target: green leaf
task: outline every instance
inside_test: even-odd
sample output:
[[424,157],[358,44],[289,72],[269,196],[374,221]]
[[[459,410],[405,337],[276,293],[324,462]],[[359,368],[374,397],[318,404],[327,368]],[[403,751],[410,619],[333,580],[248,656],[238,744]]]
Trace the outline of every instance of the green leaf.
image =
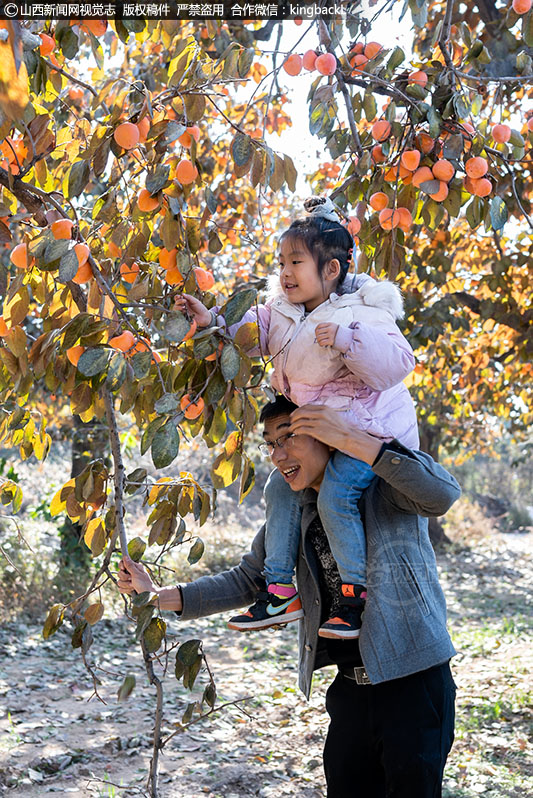
[[186,318],[184,314],[179,311],[173,311],[169,316],[167,321],[161,333],[166,340],[173,342],[181,342],[189,331],[191,327],[190,321]]
[[524,147],[525,142],[523,137],[519,131],[512,129],[510,139],[509,138],[510,144],[514,147]]
[[97,347],[93,348],[90,348],[83,352],[77,366],[78,370],[87,377],[91,377],[100,373],[106,368],[109,357],[109,350],[102,347]]
[[160,164],[154,170],[149,173],[146,179],[145,186],[151,195],[155,194],[170,183],[169,177],[170,167],[169,165]]
[[522,19],[522,33],[523,39],[525,43],[528,47],[533,47],[533,13],[529,13],[524,15]]
[[139,614],[137,617],[136,640],[140,640],[141,637],[148,626],[156,609],[154,605],[150,604],[142,607],[139,612]]
[[89,182],[90,172],[89,162],[85,160],[81,160],[74,163],[70,170],[68,180],[68,191],[67,196],[70,199],[80,196],[83,191]]
[[216,700],[217,694],[215,685],[211,681],[204,690],[203,696],[203,700],[212,708],[214,707]]
[[[183,124],[173,121],[167,122],[164,127],[164,130],[160,138],[161,141],[167,144],[177,140],[186,130],[187,126]],[[168,165],[164,168],[169,169]]]
[[366,91],[364,95],[363,103],[363,107],[367,121],[371,122],[376,117],[377,111],[377,104],[374,96],[372,92]]
[[229,382],[235,378],[239,372],[241,360],[237,351],[232,344],[228,343],[223,347],[220,359],[220,365],[223,377]]
[[178,650],[176,656],[176,661],[180,661],[184,665],[188,667],[194,664],[198,656],[199,650],[201,643],[201,639],[190,639],[181,645]]
[[135,377],[138,379],[143,379],[149,373],[152,359],[152,354],[149,352],[140,352],[133,355],[131,362]]
[[147,606],[156,594],[152,593],[149,591],[143,591],[143,592],[132,597],[132,605],[138,608],[142,607]]
[[213,214],[216,212],[218,204],[217,198],[213,192],[209,187],[206,187],[205,192],[205,198],[206,204],[210,212]]
[[203,542],[199,537],[192,546],[187,557],[188,561],[191,565],[199,561],[202,556],[204,552],[205,547]]
[[61,35],[57,37],[57,39],[63,54],[67,59],[72,59],[77,55],[79,47],[79,41],[77,36],[71,27],[61,29]]
[[284,159],[284,163],[285,179],[288,186],[291,192],[294,192],[296,189],[297,171],[295,167],[294,163],[291,157],[285,154]]
[[157,400],[154,405],[154,409],[157,413],[161,415],[170,413],[174,411],[178,408],[178,399],[176,395],[172,394],[166,393]]
[[252,47],[250,47],[240,53],[237,64],[237,72],[240,78],[244,78],[247,76],[250,69],[252,65],[255,55],[255,49]]
[[140,453],[143,455],[147,452],[151,445],[155,435],[158,429],[162,426],[166,419],[159,417],[157,417],[150,422],[144,432],[141,439]]
[[498,196],[494,196],[490,204],[490,217],[493,229],[497,231],[501,230],[504,226],[508,219],[508,209],[503,199]]
[[212,478],[215,489],[220,489],[228,486],[236,480],[240,470],[241,460],[241,454],[237,450],[232,456],[228,458],[224,451],[215,459],[212,469]]
[[77,272],[79,267],[78,259],[74,249],[70,249],[60,257],[58,278],[59,282],[66,283],[74,278]]
[[146,648],[148,653],[153,653],[159,649],[163,641],[166,631],[166,622],[160,618],[153,618],[150,622],[145,630],[143,635]]
[[135,676],[129,673],[124,679],[118,691],[117,696],[117,700],[120,702],[125,701],[129,697],[133,690],[135,686],[136,682]]
[[146,543],[143,539],[139,537],[135,537],[128,542],[128,553],[131,559],[135,562],[139,562],[141,559],[146,549]]
[[464,147],[464,139],[462,134],[455,134],[447,137],[443,146],[443,158],[453,160],[458,160],[462,155]]
[[255,484],[255,468],[253,463],[247,456],[245,459],[245,464],[241,476],[239,496],[239,503],[241,503],[250,492]]
[[397,68],[405,59],[405,54],[402,48],[397,46],[395,47],[390,56],[387,63],[387,71],[391,72]]
[[227,326],[230,327],[240,321],[244,315],[254,303],[257,295],[257,290],[254,288],[248,288],[231,297],[222,310],[222,315],[224,316]]
[[[46,265],[59,259],[68,252],[72,244],[69,240],[61,239],[52,241],[47,245],[42,257],[42,262]],[[77,262],[77,258],[73,252]]]
[[106,386],[112,391],[117,391],[125,381],[127,373],[127,365],[124,356],[120,353],[115,353],[111,358],[108,371],[106,378]]
[[320,133],[325,125],[329,120],[326,103],[319,103],[310,111],[309,130],[312,135],[316,135]]
[[178,430],[173,422],[169,420],[161,427],[156,432],[152,441],[151,452],[154,465],[157,468],[163,468],[171,464],[178,454],[179,450],[179,442],[180,442]]
[[435,139],[439,136],[441,127],[441,118],[439,113],[431,106],[427,114],[427,120],[429,124],[429,135]]
[[245,134],[238,133],[231,143],[231,154],[234,161],[235,165],[241,167],[247,164],[253,156],[254,148],[251,137]]

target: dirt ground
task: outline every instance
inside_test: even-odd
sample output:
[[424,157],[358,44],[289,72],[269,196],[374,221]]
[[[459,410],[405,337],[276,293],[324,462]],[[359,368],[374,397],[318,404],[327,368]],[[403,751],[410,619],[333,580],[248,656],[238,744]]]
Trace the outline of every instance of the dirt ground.
[[[102,682],[99,691],[106,704],[93,697],[93,685],[66,632],[60,630],[55,637],[43,642],[40,617],[35,623],[12,622],[0,629],[0,791],[14,797],[36,798],[53,792],[79,796],[143,796],[150,753],[150,731],[153,720],[154,692],[147,682],[130,624],[116,614],[94,628],[96,640],[89,653]],[[167,614],[172,640],[201,637],[217,683],[219,704],[245,698],[244,712],[231,705],[172,738],[161,757],[160,798],[239,798],[243,796],[317,798],[326,795],[320,757],[327,726],[323,697],[334,672],[331,668],[317,675],[309,704],[298,692],[296,682],[296,631],[294,626],[279,631],[245,636],[227,631],[223,617],[182,624]],[[459,655],[452,662],[458,689],[457,738],[447,767],[444,793],[447,798],[473,798],[477,796],[520,798],[533,794],[533,764],[531,736],[531,683],[527,681],[533,665],[533,650],[528,622],[533,576],[532,533],[491,534],[467,547],[456,546],[438,558],[441,576],[449,602],[450,626]],[[192,696],[168,673],[165,679],[164,727],[170,734]],[[116,690],[126,672],[136,675],[137,684],[128,701],[117,704]],[[200,689],[207,682],[199,676]]]

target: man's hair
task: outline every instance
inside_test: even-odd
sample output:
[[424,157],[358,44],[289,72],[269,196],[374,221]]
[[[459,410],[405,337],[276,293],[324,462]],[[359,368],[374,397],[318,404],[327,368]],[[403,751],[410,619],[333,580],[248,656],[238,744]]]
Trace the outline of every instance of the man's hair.
[[289,414],[296,410],[298,406],[282,395],[276,395],[275,399],[264,406],[261,411],[259,421],[264,424],[266,421],[279,416]]

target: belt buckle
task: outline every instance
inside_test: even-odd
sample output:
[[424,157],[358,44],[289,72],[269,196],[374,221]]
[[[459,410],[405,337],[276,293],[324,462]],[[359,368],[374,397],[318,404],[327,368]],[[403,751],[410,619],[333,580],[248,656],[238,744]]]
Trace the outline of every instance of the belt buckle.
[[360,667],[354,667],[353,672],[354,670],[354,676],[355,680],[358,685],[367,685],[371,684],[369,677],[364,666]]

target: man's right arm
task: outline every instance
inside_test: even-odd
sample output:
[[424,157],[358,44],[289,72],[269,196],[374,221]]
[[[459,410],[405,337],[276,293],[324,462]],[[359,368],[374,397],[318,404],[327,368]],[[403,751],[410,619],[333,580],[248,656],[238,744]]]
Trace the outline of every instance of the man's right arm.
[[189,620],[235,609],[252,604],[258,591],[265,588],[262,573],[265,555],[264,544],[264,525],[252,542],[251,550],[243,556],[238,565],[233,568],[219,574],[200,577],[192,582],[181,585],[181,592],[183,605],[180,617],[184,620]]

